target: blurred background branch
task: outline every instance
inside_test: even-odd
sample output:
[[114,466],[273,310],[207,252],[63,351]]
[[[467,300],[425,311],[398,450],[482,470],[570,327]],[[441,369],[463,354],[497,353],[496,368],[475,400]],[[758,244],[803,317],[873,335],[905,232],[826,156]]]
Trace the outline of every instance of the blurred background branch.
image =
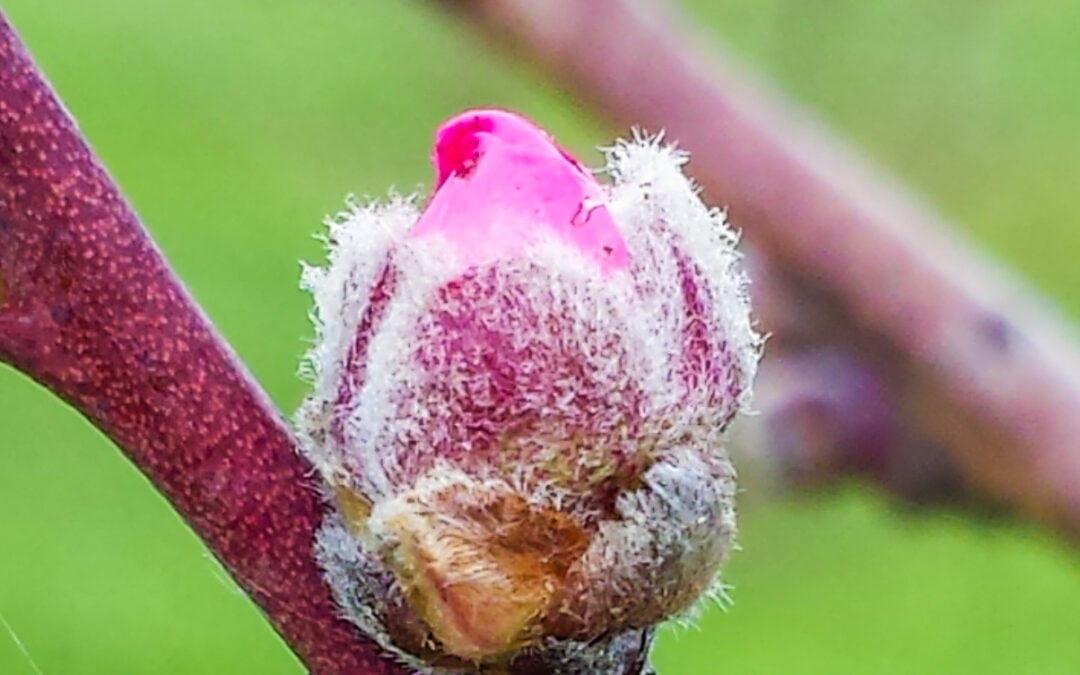
[[850,472],[868,476],[905,498],[916,501],[990,501],[1005,504],[1074,538],[1080,534],[1080,356],[1070,329],[1043,300],[967,246],[930,209],[870,167],[806,113],[736,66],[719,45],[708,45],[663,3],[638,0],[558,0],[550,4],[516,0],[449,0],[442,3],[475,21],[492,39],[543,66],[617,123],[658,130],[692,154],[691,171],[714,203],[725,205],[748,242],[762,327],[771,334],[761,379],[760,416],[751,449],[791,479],[813,483]]

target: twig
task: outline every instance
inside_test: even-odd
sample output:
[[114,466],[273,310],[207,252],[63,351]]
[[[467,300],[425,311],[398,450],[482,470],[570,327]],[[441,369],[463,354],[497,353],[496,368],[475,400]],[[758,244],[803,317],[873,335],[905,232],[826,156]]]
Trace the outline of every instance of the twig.
[[694,50],[695,35],[648,0],[442,0],[483,26],[492,37],[540,62],[618,122],[663,130],[693,155],[691,170],[713,200],[725,204],[778,281],[770,302],[793,311],[783,322],[797,325],[797,338],[774,325],[778,338],[765,363],[801,341],[832,347],[881,378],[905,437],[887,450],[896,455],[912,446],[944,448],[968,489],[1006,503],[1032,517],[1077,537],[1080,530],[1080,358],[1067,326],[1039,299],[949,234],[939,218],[901,189],[866,166],[814,122],[737,68],[716,49],[707,57]]
[[0,358],[36,379],[77,408],[122,448],[170,501],[260,607],[283,638],[311,670],[318,673],[390,673],[403,671],[385,660],[376,647],[340,618],[312,554],[313,534],[321,519],[321,506],[306,465],[294,451],[293,442],[278,413],[184,290],[40,73],[6,19],[0,13]]

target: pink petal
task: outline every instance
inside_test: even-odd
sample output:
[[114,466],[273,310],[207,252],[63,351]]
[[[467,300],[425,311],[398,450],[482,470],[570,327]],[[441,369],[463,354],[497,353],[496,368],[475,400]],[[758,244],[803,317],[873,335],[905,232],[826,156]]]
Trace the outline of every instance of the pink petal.
[[438,231],[454,245],[466,268],[497,260],[521,256],[545,234],[552,235],[596,261],[605,275],[628,266],[627,246],[606,207],[604,188],[572,157],[556,145],[545,132],[521,116],[498,110],[471,110],[452,119],[437,131],[433,160],[437,174],[437,189],[410,235],[419,239]]

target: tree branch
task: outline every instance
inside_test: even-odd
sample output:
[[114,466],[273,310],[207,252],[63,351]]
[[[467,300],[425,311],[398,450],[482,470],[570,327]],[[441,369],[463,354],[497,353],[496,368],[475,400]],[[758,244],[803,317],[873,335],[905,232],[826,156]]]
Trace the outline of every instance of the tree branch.
[[[703,56],[692,49],[697,37],[652,2],[624,0],[442,0],[477,23],[494,38],[542,64],[616,121],[661,130],[693,154],[691,170],[714,201],[726,204],[767,270],[770,318],[765,327],[777,333],[764,364],[774,372],[803,368],[831,372],[821,353],[854,367],[856,390],[825,402],[832,416],[810,415],[834,441],[850,437],[851,417],[860,415],[859,382],[877,382],[872,388],[888,400],[891,418],[876,425],[893,433],[867,456],[829,460],[833,470],[862,470],[893,486],[908,481],[916,491],[929,482],[1006,502],[1023,513],[1075,537],[1080,533],[1080,358],[1068,327],[1040,300],[952,236],[939,218],[901,189],[869,168],[804,114],[734,66],[721,52]],[[784,386],[765,370],[763,386]],[[839,451],[866,452],[864,442]],[[819,461],[822,457],[800,451],[803,461]]]
[[312,554],[313,537],[323,511],[309,472],[278,413],[182,287],[36,67],[7,20],[0,13],[0,358],[33,377],[78,409],[122,448],[182,515],[263,611],[284,639],[311,670],[318,673],[402,673],[353,627],[340,618]]

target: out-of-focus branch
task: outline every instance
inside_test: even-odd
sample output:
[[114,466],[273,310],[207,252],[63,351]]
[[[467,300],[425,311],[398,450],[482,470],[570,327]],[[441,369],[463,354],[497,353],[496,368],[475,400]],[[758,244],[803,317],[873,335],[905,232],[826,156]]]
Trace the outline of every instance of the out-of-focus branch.
[[321,520],[321,505],[306,465],[296,453],[288,431],[275,409],[186,293],[44,79],[4,16],[0,13],[0,358],[36,379],[77,408],[122,448],[171,502],[263,611],[284,639],[310,669],[318,673],[390,673],[402,670],[386,661],[378,648],[341,619],[312,555],[313,535]]
[[[726,204],[754,250],[768,283],[761,283],[767,328],[775,333],[762,385],[776,394],[764,404],[766,433],[774,439],[790,425],[804,425],[804,434],[850,455],[830,458],[798,447],[796,461],[821,462],[833,471],[864,471],[903,491],[954,491],[991,497],[1074,536],[1080,535],[1080,357],[1069,328],[1040,300],[952,236],[936,215],[867,166],[812,120],[736,67],[721,51],[700,52],[696,37],[656,3],[645,0],[445,0],[441,3],[470,17],[494,38],[540,63],[617,122],[659,129],[692,153],[691,171],[716,203]],[[811,379],[826,390],[799,393]]]

